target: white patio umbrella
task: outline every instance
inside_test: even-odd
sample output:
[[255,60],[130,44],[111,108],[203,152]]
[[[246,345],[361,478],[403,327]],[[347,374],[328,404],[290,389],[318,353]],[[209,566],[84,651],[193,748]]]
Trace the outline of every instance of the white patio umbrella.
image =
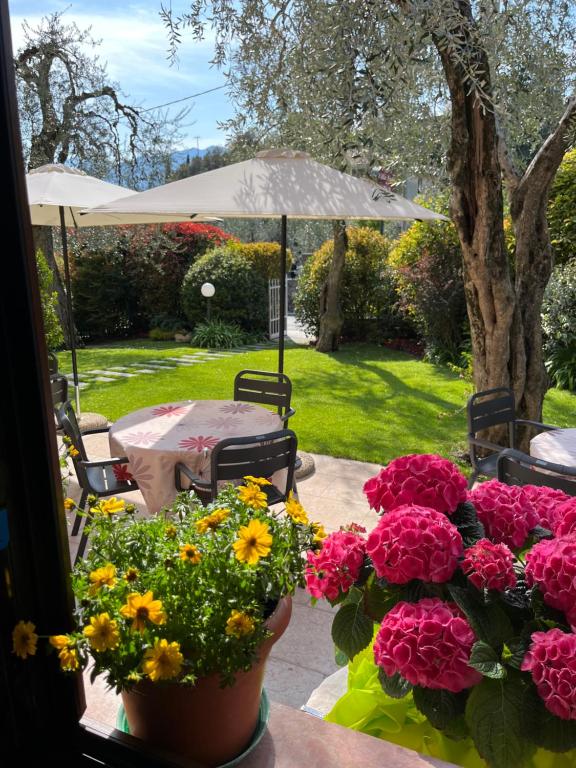
[[[138,224],[176,222],[190,219],[185,215],[163,215],[140,213],[126,215],[102,214],[79,216],[81,210],[136,194],[133,190],[109,183],[88,175],[80,170],[57,164],[48,164],[32,170],[26,175],[28,198],[32,224],[43,226],[60,226],[61,233],[65,280],[66,297],[68,308],[70,341],[71,345],[73,376],[77,414],[80,415],[80,403],[78,373],[72,309],[72,301],[66,228],[126,224]],[[195,218],[205,220],[205,216]]]
[[134,215],[138,214],[159,215],[187,214],[191,217],[202,215],[213,215],[223,217],[281,217],[281,265],[279,371],[283,371],[285,319],[286,238],[287,217],[311,219],[426,220],[448,220],[444,217],[371,182],[351,176],[314,161],[307,153],[289,149],[261,151],[252,159],[193,176],[98,206],[81,214]]

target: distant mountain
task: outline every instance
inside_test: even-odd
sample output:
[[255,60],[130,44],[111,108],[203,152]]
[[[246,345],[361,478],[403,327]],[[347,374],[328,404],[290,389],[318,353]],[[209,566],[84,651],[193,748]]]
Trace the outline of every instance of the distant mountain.
[[186,161],[187,157],[191,159],[198,156],[203,158],[208,151],[218,148],[218,145],[212,145],[203,149],[199,149],[195,147],[176,151],[177,152],[172,153],[171,159],[174,170],[176,168]]

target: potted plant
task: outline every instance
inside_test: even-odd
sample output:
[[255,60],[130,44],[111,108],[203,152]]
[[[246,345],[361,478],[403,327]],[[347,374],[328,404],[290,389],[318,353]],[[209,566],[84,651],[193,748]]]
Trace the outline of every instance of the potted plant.
[[342,661],[350,660],[348,690],[326,718],[470,768],[525,768],[529,766],[564,768],[576,765],[576,499],[548,487],[509,486],[492,479],[467,492],[467,481],[454,464],[436,455],[414,455],[397,458],[363,486],[371,507],[382,514],[371,532],[354,525],[326,537],[320,550],[308,553],[307,587],[314,599],[323,598],[340,607],[333,620],[332,635]]
[[[75,632],[48,637],[64,671],[75,672],[90,665],[93,677],[101,675],[122,697],[131,733],[155,746],[209,765],[218,765],[240,755],[250,743],[258,721],[265,658],[286,627],[292,610],[290,596],[303,580],[305,550],[317,545],[323,534],[321,526],[310,523],[301,505],[291,497],[283,508],[268,508],[264,489],[267,479],[250,477],[239,487],[230,486],[205,508],[193,494],[181,493],[171,508],[154,517],[138,518],[133,508],[116,499],[102,499],[91,507],[90,552],[74,569],[71,580],[76,601]],[[23,658],[35,651],[37,635],[33,623],[21,621],[14,630],[14,651]]]

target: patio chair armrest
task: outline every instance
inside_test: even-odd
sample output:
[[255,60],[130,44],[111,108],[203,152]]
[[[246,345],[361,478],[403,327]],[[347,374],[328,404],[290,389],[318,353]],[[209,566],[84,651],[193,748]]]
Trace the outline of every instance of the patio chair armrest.
[[296,413],[294,408],[290,407],[286,412],[286,413],[279,417],[283,423],[295,415],[295,413]]
[[191,489],[182,487],[181,482],[181,474],[188,478],[192,486],[199,487],[202,489],[207,489],[211,487],[210,484],[204,481],[197,475],[186,465],[179,461],[175,466],[175,483],[177,490],[182,491],[189,490]]
[[107,427],[91,428],[93,429],[83,430],[81,429],[82,436],[94,434],[101,433],[109,432],[110,428],[110,426],[105,426]]
[[518,424],[527,425],[539,428],[542,431],[547,431],[561,429],[557,426],[551,425],[531,420],[525,419],[515,419],[515,423]]
[[111,466],[119,464],[128,464],[130,460],[126,457],[113,457],[113,458],[101,460],[94,460],[82,461],[80,462],[83,466],[88,468],[97,467],[104,467]]
[[507,449],[500,454],[498,461],[499,464],[503,463],[507,458],[518,461],[533,467],[558,474],[576,478],[576,467],[572,466],[558,464],[536,457],[524,453],[516,449]]
[[499,445],[485,439],[469,435],[468,438],[469,443],[476,446],[485,448],[490,449],[494,451],[501,451],[506,446]]

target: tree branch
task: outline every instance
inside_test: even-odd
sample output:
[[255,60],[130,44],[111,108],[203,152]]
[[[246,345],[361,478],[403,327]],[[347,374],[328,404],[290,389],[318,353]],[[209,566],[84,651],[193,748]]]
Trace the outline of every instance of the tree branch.
[[498,157],[499,161],[505,181],[511,193],[515,192],[521,180],[522,175],[516,167],[507,145],[502,126],[496,116],[496,126]]

